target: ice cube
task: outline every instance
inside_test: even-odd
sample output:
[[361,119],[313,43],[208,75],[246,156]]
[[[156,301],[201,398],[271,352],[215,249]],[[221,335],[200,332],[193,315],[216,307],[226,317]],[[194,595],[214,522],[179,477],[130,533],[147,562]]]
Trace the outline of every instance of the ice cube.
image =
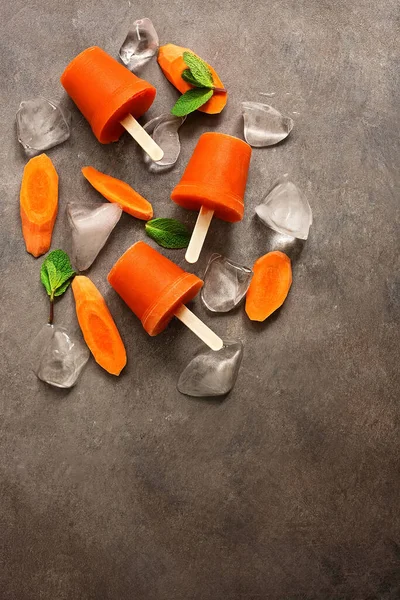
[[159,46],[159,38],[152,22],[149,18],[144,18],[135,21],[129,31],[119,51],[119,56],[121,60],[131,71],[135,72],[141,68],[150,58],[156,54]]
[[64,328],[52,325],[45,325],[34,339],[31,345],[31,351],[33,355],[32,368],[39,379],[53,386],[61,388],[70,388],[75,384],[82,370],[89,358],[90,354],[88,347],[77,335],[73,335]]
[[67,210],[68,219],[72,232],[72,263],[78,271],[84,271],[90,267],[103,247],[122,214],[122,210],[117,204],[111,203],[103,203],[99,205],[83,205],[76,203],[67,203]]
[[201,291],[201,299],[206,307],[213,312],[228,312],[237,306],[244,297],[249,287],[252,276],[252,270],[218,254],[213,254],[208,263],[204,277],[204,285]]
[[310,227],[312,223],[312,213],[310,205],[297,186],[286,177],[282,177],[267,195],[262,203],[256,207],[256,213],[263,223],[279,233],[291,236],[295,238],[306,240],[308,237]]
[[171,114],[167,113],[159,116],[151,120],[144,125],[144,129],[148,132],[157,144],[161,147],[164,152],[163,158],[159,161],[155,162],[151,160],[147,153],[143,153],[144,160],[150,172],[160,172],[165,171],[173,167],[179,156],[181,148],[178,130],[187,117],[177,117]]
[[54,102],[42,97],[30,100],[21,102],[16,115],[18,141],[21,143],[27,156],[32,157],[67,140],[70,135],[70,131],[71,113],[65,108],[61,109],[58,103]]
[[244,122],[244,136],[246,141],[253,147],[262,147],[274,145],[285,139],[291,131],[294,124],[293,120],[289,117],[284,116],[278,111],[269,105],[257,102],[242,102]]
[[243,344],[239,341],[226,341],[222,349],[216,352],[209,349],[200,351],[189,363],[181,374],[177,386],[179,391],[183,394],[196,397],[205,397],[218,396],[226,394],[232,389],[236,381],[243,355]]

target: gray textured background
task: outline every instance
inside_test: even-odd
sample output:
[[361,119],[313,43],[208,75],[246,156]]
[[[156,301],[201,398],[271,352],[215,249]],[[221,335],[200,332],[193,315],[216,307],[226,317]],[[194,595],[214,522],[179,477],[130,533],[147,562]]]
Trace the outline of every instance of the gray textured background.
[[[170,2],[2,0],[0,34],[1,204],[1,281],[0,596],[2,600],[199,600],[312,599],[387,600],[400,598],[399,441],[399,315],[400,311],[399,222],[398,12],[396,0],[305,0]],[[63,102],[74,113],[71,140],[49,152],[60,175],[60,206],[52,247],[67,246],[66,201],[100,201],[100,196],[84,181],[79,168],[88,164],[127,180],[154,204],[156,216],[175,216],[192,225],[196,216],[176,206],[168,199],[200,134],[211,129],[242,136],[241,100],[268,101],[295,119],[295,127],[286,144],[253,151],[244,221],[237,225],[214,221],[197,273],[202,274],[208,257],[214,250],[250,266],[259,255],[280,246],[278,238],[254,220],[254,207],[277,177],[288,171],[309,198],[315,218],[308,243],[285,248],[294,259],[294,285],[282,310],[262,325],[249,322],[242,309],[227,316],[211,317],[196,299],[193,309],[224,337],[238,337],[245,342],[245,354],[237,385],[225,402],[190,400],[176,392],[176,378],[199,343],[180,323],[173,323],[161,336],[151,339],[106,282],[106,274],[116,259],[132,242],[143,237],[143,224],[125,214],[89,274],[107,300],[127,346],[129,364],[119,379],[107,375],[91,359],[77,387],[66,393],[43,385],[26,367],[26,346],[47,317],[47,300],[39,282],[39,262],[25,252],[20,230],[18,194],[25,159],[16,140],[14,118],[19,102],[42,94]],[[135,144],[126,135],[118,144],[100,147],[83,118],[64,94],[58,79],[68,61],[86,47],[97,43],[115,56],[131,21],[144,16],[152,18],[163,44],[170,41],[191,47],[216,67],[229,91],[229,103],[221,116],[191,116],[181,131],[183,151],[172,172],[157,176],[147,173]],[[159,90],[149,118],[169,109],[177,96],[153,60],[142,72]],[[56,305],[56,322],[66,326],[76,325],[71,292]],[[183,265],[183,250],[168,254]],[[277,93],[271,101],[259,92]]]

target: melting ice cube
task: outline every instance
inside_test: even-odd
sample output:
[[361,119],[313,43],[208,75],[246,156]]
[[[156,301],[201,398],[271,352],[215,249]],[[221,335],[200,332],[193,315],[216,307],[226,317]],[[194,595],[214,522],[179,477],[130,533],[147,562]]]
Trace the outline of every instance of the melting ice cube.
[[78,271],[83,271],[89,268],[92,264],[100,251],[106,243],[108,238],[121,216],[122,210],[117,204],[111,203],[103,203],[97,206],[89,205],[82,205],[75,203],[68,203],[67,208],[68,219],[72,232],[72,263]]
[[33,369],[38,378],[53,386],[61,388],[70,388],[75,384],[82,370],[89,358],[90,354],[89,350],[85,343],[76,336],[69,333],[66,329],[52,325],[45,325],[34,339],[31,346],[31,350],[33,354]]
[[21,102],[16,115],[18,140],[22,145],[27,156],[32,157],[67,140],[70,135],[70,128],[71,116],[68,110],[62,108],[55,102],[40,97],[38,98]]
[[253,147],[262,147],[274,145],[286,138],[292,130],[294,123],[292,119],[283,115],[271,106],[262,103],[254,102],[242,102],[244,122],[244,136],[246,141]]
[[129,31],[119,51],[119,56],[121,60],[130,70],[134,72],[140,69],[150,58],[156,54],[159,46],[159,39],[157,33],[151,20],[147,18],[143,18],[135,21]]
[[218,396],[226,394],[233,388],[237,378],[243,354],[243,344],[239,341],[226,341],[222,349],[216,352],[209,349],[198,353],[189,363],[181,374],[177,386],[179,391],[183,394],[196,397],[205,397]]
[[263,223],[279,233],[287,235],[304,240],[308,238],[309,230],[312,223],[312,213],[311,208],[308,202],[296,185],[284,176],[273,188],[267,195],[262,203],[256,207],[256,213]]
[[151,120],[144,125],[144,129],[148,132],[157,144],[161,147],[164,152],[163,158],[159,161],[155,162],[151,160],[147,153],[143,153],[144,160],[150,172],[160,172],[165,171],[173,167],[179,156],[181,148],[178,130],[187,117],[177,117],[171,114],[165,113]]
[[252,276],[252,270],[218,254],[213,254],[208,263],[204,277],[204,285],[201,292],[201,298],[204,304],[210,311],[217,312],[228,312],[237,306],[244,297],[249,287]]

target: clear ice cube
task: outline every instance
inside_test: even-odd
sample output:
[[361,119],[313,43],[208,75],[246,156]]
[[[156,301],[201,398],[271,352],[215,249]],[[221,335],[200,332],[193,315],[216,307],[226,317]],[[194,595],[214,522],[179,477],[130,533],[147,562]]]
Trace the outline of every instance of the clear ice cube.
[[159,38],[152,22],[149,18],[144,18],[135,21],[129,31],[120,49],[119,54],[120,59],[130,70],[134,72],[140,69],[150,58],[156,54],[159,46]]
[[97,206],[89,205],[82,205],[75,203],[68,203],[67,208],[68,219],[72,232],[72,263],[78,271],[84,271],[90,267],[103,247],[122,214],[122,210],[117,204],[111,203],[103,203]]
[[283,115],[273,107],[269,105],[257,102],[242,102],[244,122],[244,136],[246,141],[253,147],[262,147],[275,145],[286,138],[292,130],[294,123],[292,119]]
[[70,131],[71,113],[65,108],[61,109],[58,103],[54,102],[42,97],[30,100],[21,102],[16,115],[18,141],[21,143],[27,156],[32,157],[40,153],[45,150],[62,143],[70,137]]
[[32,366],[35,373],[39,379],[53,386],[61,388],[70,388],[75,384],[82,370],[89,358],[90,354],[89,350],[85,343],[75,335],[70,334],[66,329],[52,325],[45,325],[34,339],[31,345],[31,351],[33,354]]
[[310,205],[297,186],[286,177],[282,177],[267,195],[262,203],[256,207],[256,213],[262,222],[279,233],[291,236],[295,238],[306,240],[309,234],[309,230],[312,223],[312,213]]
[[144,125],[144,129],[148,132],[157,144],[161,147],[164,152],[163,158],[159,161],[155,162],[151,160],[147,153],[143,153],[143,158],[146,165],[150,172],[160,172],[165,171],[173,167],[178,159],[181,148],[178,130],[187,117],[177,117],[171,114],[165,113],[151,120]]
[[210,311],[220,313],[229,311],[236,307],[243,299],[249,287],[252,276],[252,270],[218,254],[213,254],[208,263],[204,277],[204,285],[201,291],[201,299],[204,304]]
[[183,394],[196,397],[204,397],[219,396],[227,394],[233,387],[236,381],[243,355],[243,344],[239,341],[226,341],[222,349],[216,352],[210,349],[201,351],[192,359],[181,374],[177,386],[179,391]]

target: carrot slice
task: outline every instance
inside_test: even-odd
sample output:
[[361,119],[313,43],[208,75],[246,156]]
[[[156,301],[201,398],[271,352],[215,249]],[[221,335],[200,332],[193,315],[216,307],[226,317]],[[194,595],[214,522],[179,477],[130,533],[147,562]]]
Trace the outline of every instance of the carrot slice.
[[109,373],[118,376],[126,364],[127,360],[125,348],[116,325],[108,308],[104,299],[92,281],[87,276],[76,276],[72,283],[72,288],[76,305],[76,311],[79,324],[86,343],[97,363]]
[[290,258],[285,254],[279,251],[275,251],[266,254],[258,259],[253,266],[253,270],[254,274],[247,293],[245,309],[248,316],[251,320],[258,321],[263,321],[281,306],[287,297],[292,281],[292,271]]
[[90,166],[82,167],[82,173],[92,186],[99,192],[109,201],[118,204],[122,210],[141,220],[150,220],[153,216],[153,209],[150,203],[130,186],[123,181],[103,173]]
[[[160,47],[158,55],[158,62],[165,76],[182,94],[192,88],[190,84],[183,80],[181,75],[184,70],[188,68],[183,59],[183,52],[188,51],[193,52],[187,48],[178,46],[173,44],[167,44]],[[216,114],[221,112],[227,103],[227,93],[214,93],[212,97],[202,106],[197,110],[210,114]],[[225,87],[214,69],[208,65],[213,77],[214,86],[221,88]]]
[[24,169],[20,193],[20,212],[22,223],[22,231],[27,251],[37,257],[47,252],[50,248],[53,229],[58,210],[58,175],[52,162],[46,154],[42,154],[29,160]]

